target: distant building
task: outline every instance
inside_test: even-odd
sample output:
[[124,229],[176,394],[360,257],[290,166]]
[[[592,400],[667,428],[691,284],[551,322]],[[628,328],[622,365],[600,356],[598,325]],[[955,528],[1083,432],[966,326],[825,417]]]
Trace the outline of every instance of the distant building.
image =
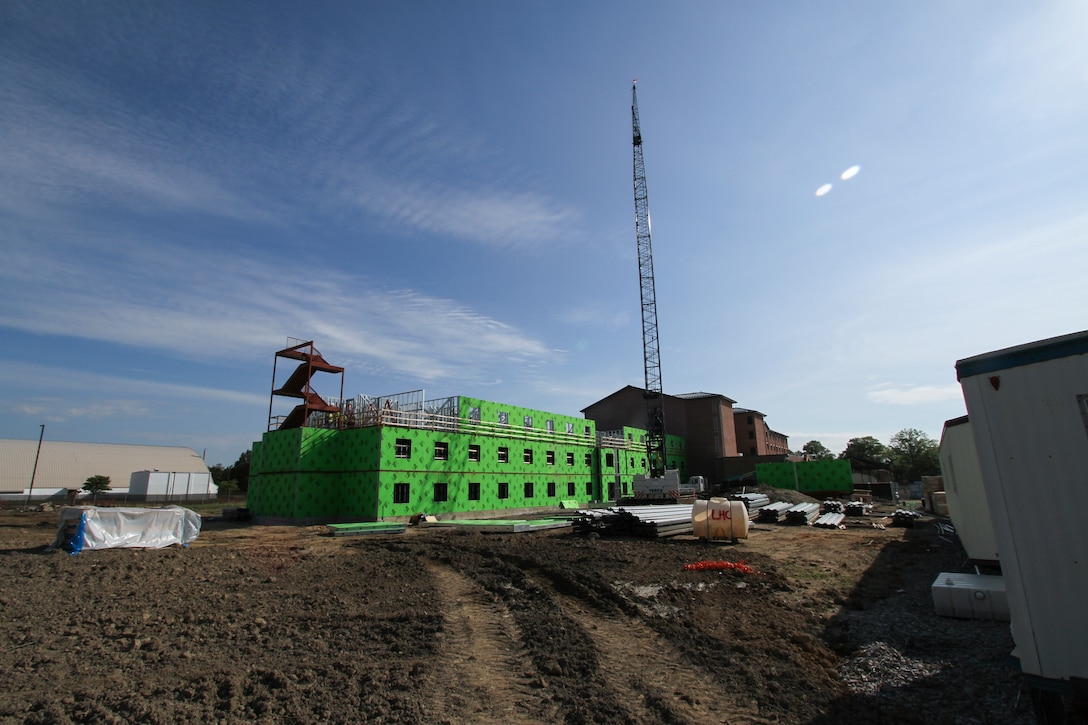
[[[756,462],[780,461],[789,455],[787,436],[772,430],[765,422],[765,415],[758,411],[732,407],[737,402],[721,394],[702,392],[664,396],[666,432],[685,438],[688,475],[702,475],[712,484],[754,471]],[[596,421],[600,428],[612,428],[624,425],[646,427],[646,407],[643,388],[627,386],[581,410],[585,417]]]
[[769,428],[765,421],[765,415],[759,411],[740,408],[735,408],[733,411],[738,453],[747,456],[766,456],[789,455],[788,437]]
[[[170,477],[169,497],[179,500],[216,496],[217,490],[210,480],[210,472],[203,458],[192,449],[183,447],[69,442],[43,440],[39,453],[37,440],[0,439],[0,500],[22,502],[32,493],[32,500],[39,502],[46,500],[65,501],[69,490],[79,490],[90,476],[103,475],[110,478],[111,491],[106,494],[109,499],[126,496],[134,476],[139,480],[150,472],[159,472]],[[29,491],[33,477],[33,492]]]

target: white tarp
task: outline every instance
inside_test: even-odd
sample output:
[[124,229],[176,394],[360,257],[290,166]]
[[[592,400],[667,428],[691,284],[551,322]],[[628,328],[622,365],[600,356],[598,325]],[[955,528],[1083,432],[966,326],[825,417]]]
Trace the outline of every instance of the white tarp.
[[74,555],[85,549],[93,550],[124,547],[137,548],[162,548],[173,545],[187,545],[198,537],[202,519],[196,512],[176,506],[151,509],[145,508],[97,507],[63,507],[60,512],[60,523],[54,548],[62,547]]

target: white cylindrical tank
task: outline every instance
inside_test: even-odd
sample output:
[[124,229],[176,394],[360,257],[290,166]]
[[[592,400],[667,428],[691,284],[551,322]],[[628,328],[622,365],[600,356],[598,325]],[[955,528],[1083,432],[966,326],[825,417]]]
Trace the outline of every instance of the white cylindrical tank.
[[695,535],[700,538],[710,540],[747,538],[750,520],[745,502],[720,498],[712,498],[708,500],[695,500],[692,511],[692,522]]

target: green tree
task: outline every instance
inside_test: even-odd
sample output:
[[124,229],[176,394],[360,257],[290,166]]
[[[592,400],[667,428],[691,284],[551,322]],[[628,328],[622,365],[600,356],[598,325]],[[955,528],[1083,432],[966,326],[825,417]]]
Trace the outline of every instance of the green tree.
[[228,478],[226,468],[221,462],[209,467],[210,474],[214,483],[218,484],[222,481]]
[[230,470],[228,478],[234,479],[238,484],[241,491],[248,491],[250,467],[252,458],[252,451],[247,449],[239,457]]
[[833,453],[818,440],[813,440],[806,443],[802,448],[802,453],[806,454],[811,458],[815,460],[829,460],[835,457]]
[[82,489],[92,494],[92,499],[93,503],[97,504],[97,497],[98,493],[111,490],[111,480],[108,476],[100,475],[95,475],[88,478],[83,484]]
[[923,476],[940,475],[939,444],[919,429],[906,428],[893,435],[889,443],[889,449],[892,462],[892,473],[900,483],[910,483],[921,480]]
[[236,462],[228,466],[218,463],[208,468],[214,482],[218,485],[222,482],[228,480],[234,480],[239,488],[235,490],[247,491],[248,487],[249,472],[252,455],[251,450],[245,450],[239,457]]
[[878,440],[873,435],[849,439],[846,448],[839,456],[840,459],[846,459],[850,460],[854,469],[868,471],[882,469],[888,467],[889,450]]
[[231,499],[231,495],[239,490],[238,482],[232,479],[228,479],[217,482],[219,494],[227,493],[227,502],[229,503]]

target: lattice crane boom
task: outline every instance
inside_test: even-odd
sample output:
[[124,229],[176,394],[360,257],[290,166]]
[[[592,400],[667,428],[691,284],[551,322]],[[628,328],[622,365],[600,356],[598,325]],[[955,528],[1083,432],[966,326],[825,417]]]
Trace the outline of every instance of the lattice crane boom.
[[632,114],[635,217],[640,284],[645,378],[645,395],[647,411],[647,430],[646,445],[650,476],[656,478],[664,475],[666,465],[665,444],[665,422],[656,301],[647,187],[643,154],[637,98],[637,85],[632,85]]

